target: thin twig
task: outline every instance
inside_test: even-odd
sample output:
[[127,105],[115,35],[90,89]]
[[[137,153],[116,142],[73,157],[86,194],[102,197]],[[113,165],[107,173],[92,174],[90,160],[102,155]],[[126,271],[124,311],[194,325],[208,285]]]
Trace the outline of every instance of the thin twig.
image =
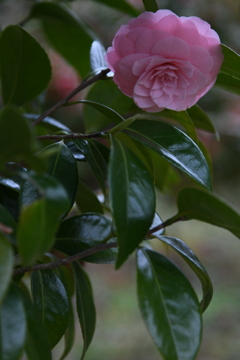
[[103,136],[105,134],[101,132],[97,132],[99,133],[85,134],[79,134],[75,133],[64,135],[58,134],[60,135],[45,135],[37,136],[36,138],[39,140],[57,140],[55,141],[64,140],[85,139],[98,138]]
[[48,116],[54,111],[65,104],[65,103],[78,93],[90,85],[94,83],[99,80],[104,78],[109,71],[110,73],[110,69],[106,69],[104,70],[103,70],[98,74],[92,77],[88,80],[83,80],[82,83],[69,94],[54,105],[49,109],[47,110],[42,114],[34,121],[32,122],[32,126],[34,126],[38,124],[40,122],[46,117]]
[[56,268],[60,266],[68,264],[85,257],[100,251],[116,247],[118,246],[118,242],[110,242],[112,243],[100,244],[87,250],[82,252],[66,258],[57,260],[53,262],[34,265],[34,266],[23,267],[15,269],[13,273],[15,275],[22,274],[30,271],[43,270]]

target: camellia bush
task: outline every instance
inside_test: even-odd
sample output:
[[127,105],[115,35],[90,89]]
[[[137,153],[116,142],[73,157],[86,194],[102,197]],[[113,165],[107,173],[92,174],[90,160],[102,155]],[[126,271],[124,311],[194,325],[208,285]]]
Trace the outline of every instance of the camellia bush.
[[[110,47],[106,51],[97,36],[71,9],[71,2],[49,1],[33,2],[29,13],[20,25],[11,25],[2,30],[0,40],[1,87],[2,105],[0,116],[0,345],[0,359],[5,360],[18,360],[25,354],[28,360],[48,360],[52,358],[51,351],[64,335],[65,347],[61,360],[67,356],[73,346],[74,332],[73,300],[75,301],[83,339],[82,360],[94,336],[96,317],[92,288],[83,266],[84,262],[103,264],[114,263],[117,271],[132,254],[136,254],[137,294],[140,312],[148,330],[163,359],[168,360],[195,360],[201,342],[203,313],[211,302],[213,291],[211,280],[203,265],[186,243],[178,238],[164,235],[166,228],[179,221],[198,220],[227,229],[240,239],[240,216],[231,206],[213,194],[209,155],[198,137],[196,128],[215,134],[214,127],[206,113],[197,105],[197,101],[215,85],[234,93],[240,93],[240,56],[221,42],[217,34],[205,21],[197,17],[180,17],[167,9],[159,9],[155,0],[142,0],[146,11],[142,13],[124,0],[113,1],[97,0],[129,15],[133,18],[118,30]],[[51,78],[51,67],[48,55],[42,46],[27,30],[33,19],[38,20],[47,42],[77,70],[83,80],[76,89],[47,110],[40,95],[45,91]],[[183,186],[177,196],[178,213],[163,222],[164,214],[156,214],[155,188],[162,190],[174,177],[177,172],[186,176],[188,186]],[[177,266],[164,255],[154,250],[151,239],[156,239],[174,249],[196,274],[202,284],[202,298],[198,298],[190,282]],[[82,117],[87,124],[86,133],[76,133],[51,115],[56,110],[67,106],[65,113],[80,102],[83,107]],[[78,162],[87,162],[99,187],[98,196],[83,182],[78,180]],[[85,89],[85,100],[70,101],[75,95]],[[101,102],[104,93],[110,99],[114,98],[114,106]]]

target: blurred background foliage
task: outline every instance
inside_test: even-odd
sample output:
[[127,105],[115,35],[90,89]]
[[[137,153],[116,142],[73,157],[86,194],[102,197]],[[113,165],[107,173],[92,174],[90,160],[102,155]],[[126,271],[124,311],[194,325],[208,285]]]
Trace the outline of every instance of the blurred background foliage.
[[[240,268],[239,264],[240,248],[239,240],[228,232],[196,221],[189,223],[178,223],[168,228],[167,234],[181,238],[193,249],[208,271],[214,285],[214,296],[209,308],[204,315],[204,329],[203,342],[197,360],[239,360],[240,348],[240,291],[239,287],[240,277]],[[93,283],[98,319],[94,341],[86,356],[86,360],[95,360],[96,358],[116,360],[158,360],[159,355],[150,338],[140,317],[136,302],[134,279],[134,262],[132,257],[117,273],[111,265],[85,265]],[[198,133],[213,158],[213,191],[240,210],[240,107],[239,96],[228,93],[215,87],[198,102],[213,121],[220,136],[220,143],[214,135],[202,131]],[[240,49],[240,0],[157,0],[160,9],[168,8],[181,16],[198,16],[210,23],[213,29],[219,33],[222,42],[239,53]],[[32,103],[30,111],[38,113],[62,98],[76,87],[81,79],[79,74],[58,54],[50,47],[40,29],[38,20],[32,20],[24,26],[29,32],[41,42],[48,52],[53,70],[52,79],[46,92],[40,96],[36,102]],[[74,11],[93,29],[106,48],[111,45],[112,38],[120,26],[129,20],[131,16],[106,6],[97,1],[85,0],[63,1]],[[84,109],[81,105],[59,109],[53,116],[74,131],[92,131],[98,127],[99,122],[104,123],[99,114],[88,108]],[[19,24],[26,17],[32,4],[41,1],[27,0],[0,0],[0,22],[1,30],[10,24]],[[175,195],[183,183],[176,174],[169,181],[170,187],[165,187],[164,192],[158,193],[158,213],[163,215],[165,220],[175,213]],[[114,107],[114,102],[118,96],[122,96],[110,81],[103,85],[107,90],[103,92],[97,90],[98,84],[76,96],[74,100],[85,98],[88,90],[94,96],[106,96],[98,101]],[[170,250],[155,242],[154,247],[168,256],[177,263],[194,284],[196,291],[200,293],[200,287],[195,277],[183,262]],[[91,180],[88,165],[80,163],[80,173],[82,178],[91,188],[96,190],[96,184]],[[83,343],[77,343],[67,360],[79,359]],[[135,110],[131,100],[123,96],[121,103],[126,112]],[[131,0],[131,4],[139,11],[143,10],[141,0]],[[55,358],[58,359],[63,345],[62,341],[54,350]],[[76,338],[80,338],[78,328]]]

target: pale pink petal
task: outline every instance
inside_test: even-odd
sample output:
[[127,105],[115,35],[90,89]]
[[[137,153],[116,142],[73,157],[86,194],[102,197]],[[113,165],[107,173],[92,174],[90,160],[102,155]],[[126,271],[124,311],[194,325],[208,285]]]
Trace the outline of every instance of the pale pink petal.
[[107,53],[105,55],[105,59],[111,71],[112,70],[114,73],[114,65],[119,59],[120,61],[120,57],[114,49],[114,48],[110,47],[112,48],[108,48]]
[[149,96],[150,92],[150,89],[145,87],[144,85],[140,84],[137,82],[134,88],[134,93],[141,96]]
[[118,36],[123,34],[127,34],[129,31],[129,26],[127,25],[122,25],[118,31],[117,32],[115,36]]
[[139,96],[139,95],[134,93],[133,96],[135,102],[140,108],[144,108],[144,109],[152,107],[156,105],[154,101],[152,100],[150,96],[149,97]]
[[209,55],[209,51],[201,47],[197,46],[191,46],[190,49],[190,53],[189,62],[199,69],[201,72],[206,73],[206,72],[209,73],[212,68],[213,64],[213,60],[210,54]]
[[129,34],[123,34],[125,35],[120,35],[115,37],[113,42],[113,46],[116,50],[120,57],[124,57],[128,55],[133,54],[135,51],[134,47],[135,48],[133,40],[130,38]]
[[155,28],[168,32],[171,34],[173,34],[176,30],[176,29],[180,27],[180,21],[179,17],[172,13],[171,15],[166,16],[161,19],[156,23]]
[[135,83],[137,78],[133,73],[132,70],[132,68],[135,62],[140,59],[146,57],[146,54],[133,54],[125,57],[121,60],[119,62],[119,70],[122,77],[124,79]]
[[180,39],[173,37],[169,37],[171,38],[167,38],[159,40],[153,47],[151,52],[153,56],[155,54],[161,55],[161,57],[163,57],[173,59],[188,60],[190,54],[190,50],[188,44],[184,41]]
[[151,50],[155,43],[161,39],[170,37],[171,36],[168,32],[159,30],[152,30],[148,29],[143,32],[142,32],[138,38],[135,43],[135,51],[136,53],[139,52],[151,53]]
[[178,16],[172,12],[173,11],[166,9],[162,9],[164,10],[159,10],[154,14],[155,16],[155,22],[157,22],[165,17],[169,16],[170,15]]
[[154,26],[154,21],[153,21],[150,19],[142,17],[136,17],[138,18],[131,19],[128,24],[128,25],[130,29],[139,27],[144,28],[152,29]]

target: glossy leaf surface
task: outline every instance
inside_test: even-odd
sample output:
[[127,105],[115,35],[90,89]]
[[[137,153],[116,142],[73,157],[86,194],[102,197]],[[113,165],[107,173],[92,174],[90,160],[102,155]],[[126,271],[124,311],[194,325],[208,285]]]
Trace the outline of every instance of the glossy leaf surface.
[[4,296],[10,281],[12,272],[13,264],[13,252],[12,247],[8,241],[2,233],[0,233],[0,305]]
[[155,194],[152,180],[148,172],[141,161],[129,150],[126,147],[113,137],[112,142],[112,149],[110,158],[109,173],[109,183],[110,201],[117,233],[117,237],[119,245],[119,250],[116,265],[118,269],[122,264],[140,243],[143,239],[151,225],[154,216],[155,208]]
[[102,205],[95,194],[91,191],[89,187],[86,186],[83,182],[79,181],[79,186],[78,191],[76,197],[76,203],[79,209],[82,213],[89,212],[94,212],[102,214],[104,213]]
[[238,54],[233,50],[227,46],[223,44],[222,45],[222,51],[224,55],[224,60],[220,70],[220,73],[223,73],[240,80],[240,55]]
[[27,337],[25,347],[25,352],[26,350],[28,360],[50,360],[52,359],[50,346],[46,331],[38,312],[31,301],[26,294],[22,291],[21,295],[23,302],[26,316],[27,324]]
[[61,281],[54,271],[49,269],[49,270],[38,271],[34,271],[31,276],[31,283],[32,295],[35,307],[36,307],[45,326],[49,340],[52,349],[59,341],[62,337],[66,330],[68,324],[70,308],[67,293]]
[[0,310],[0,327],[1,331],[0,336],[0,360],[19,360],[23,354],[24,344],[25,346],[26,330],[26,319],[25,312],[20,292],[17,286],[13,282],[7,292],[2,303]]
[[45,33],[48,39],[57,51],[83,76],[87,75],[90,71],[89,60],[89,53],[93,38],[89,30],[82,20],[64,4],[47,2],[42,2],[34,6],[31,14],[31,18],[38,18],[43,20],[42,24]]
[[174,264],[162,255],[154,251],[142,248],[137,251],[137,289],[139,305],[143,319],[158,349],[162,355],[164,360],[194,360],[201,340],[201,315],[197,297],[191,285],[187,279]]
[[202,286],[203,294],[203,298],[200,304],[203,313],[206,310],[210,303],[213,295],[213,287],[209,276],[206,270],[197,257],[193,251],[181,240],[177,238],[173,237],[157,235],[154,234],[157,238],[170,246],[177,251],[180,256],[185,260],[200,280]]
[[[112,225],[110,220],[99,214],[89,213],[87,214],[83,214],[79,216],[72,217],[66,220],[61,223],[57,235],[57,240],[55,244],[55,248],[64,253],[68,255],[73,255],[89,249],[97,245],[111,234],[112,229]],[[97,252],[82,259],[85,261],[96,263],[112,263],[116,260],[117,250],[116,248],[113,248]]]
[[45,51],[35,39],[19,26],[11,25],[4,30],[1,36],[0,50],[1,52],[1,68],[2,88],[3,100],[5,105],[10,104],[18,105],[19,106],[33,99],[45,89],[51,77],[51,68],[49,59]]
[[136,120],[129,128],[129,130],[124,130],[124,132],[146,145],[177,167],[186,173],[207,189],[211,189],[211,181],[210,174],[207,162],[204,156],[199,148],[187,135],[177,128],[161,122],[149,120]]
[[221,88],[227,91],[240,95],[240,80],[234,77],[232,77],[224,73],[219,73],[215,84],[216,85]]
[[74,335],[75,331],[74,322],[74,315],[72,305],[70,301],[69,306],[70,304],[70,309],[68,325],[66,331],[64,335],[65,345],[63,353],[59,360],[61,360],[65,359],[67,355],[68,355],[72,348],[74,343]]
[[201,107],[196,104],[197,105],[192,106],[191,108],[187,109],[187,111],[191,118],[195,126],[200,129],[205,130],[209,132],[214,133],[216,134],[216,130],[213,124],[210,119],[206,113]]
[[240,238],[240,214],[236,212],[233,208],[215,195],[200,189],[188,187],[179,192],[177,202],[178,204],[179,216],[183,216],[187,220],[194,219],[206,222],[226,229],[233,233],[236,237]]
[[[54,241],[54,235],[61,215],[68,209],[69,205],[68,197],[66,192],[59,182],[47,175],[37,176],[33,174],[26,174],[26,177],[37,186],[39,192],[26,191],[22,194],[21,201],[24,206],[21,213],[18,232],[18,241],[20,254],[25,264],[33,263],[39,256],[50,249]],[[29,185],[31,191],[33,186]]]
[[72,266],[74,273],[76,288],[76,300],[78,316],[81,327],[84,344],[82,353],[81,360],[83,359],[88,348],[92,340],[94,334],[96,322],[96,312],[94,303],[93,299],[91,286],[86,274],[78,263],[74,262]]

